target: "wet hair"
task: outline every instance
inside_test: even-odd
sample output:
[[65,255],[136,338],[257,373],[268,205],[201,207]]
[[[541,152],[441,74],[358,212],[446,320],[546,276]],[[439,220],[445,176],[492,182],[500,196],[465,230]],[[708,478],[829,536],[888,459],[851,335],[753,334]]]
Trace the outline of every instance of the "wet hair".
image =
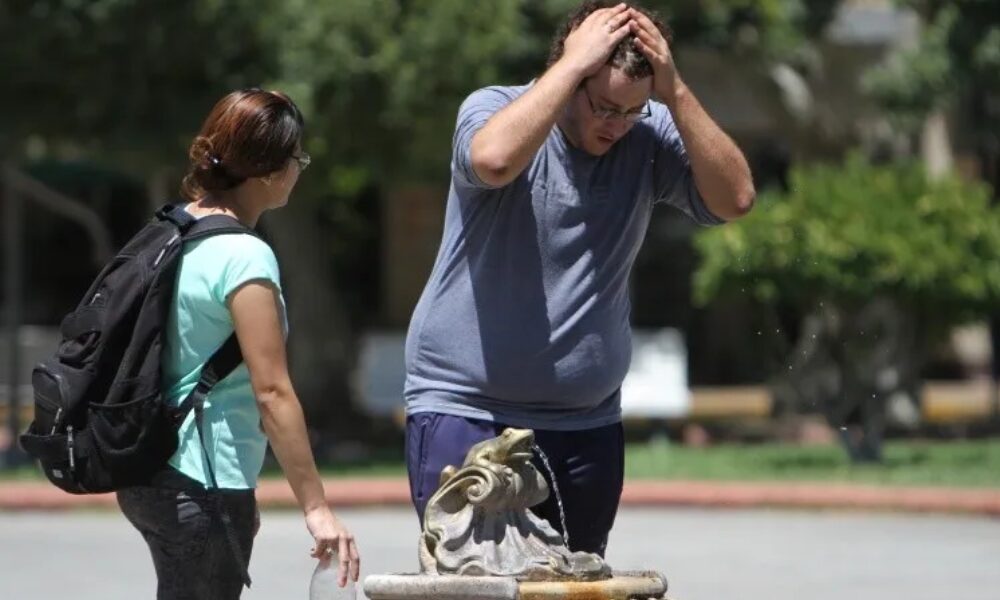
[[304,126],[304,120],[298,108],[288,96],[280,92],[249,88],[228,93],[213,107],[193,141],[189,150],[190,167],[182,183],[181,194],[190,201],[200,200],[213,193],[235,188],[248,179],[267,175],[284,169],[290,159],[301,145]]
[[[635,80],[652,76],[653,72],[651,64],[634,43],[636,37],[630,33],[613,50],[606,64],[621,70],[630,79]],[[616,6],[619,2],[604,0],[588,0],[571,12],[554,37],[550,50],[547,67],[551,67],[563,56],[565,41],[571,32],[581,25],[586,18],[597,10]],[[628,6],[647,16],[654,23],[669,44],[672,38],[671,30],[656,13],[630,2]]]

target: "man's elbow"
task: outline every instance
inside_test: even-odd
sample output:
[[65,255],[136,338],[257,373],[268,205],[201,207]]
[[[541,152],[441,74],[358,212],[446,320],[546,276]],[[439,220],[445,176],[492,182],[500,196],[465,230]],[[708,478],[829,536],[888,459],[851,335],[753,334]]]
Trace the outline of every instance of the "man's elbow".
[[490,186],[499,187],[506,185],[512,181],[516,176],[514,169],[509,160],[498,153],[484,152],[474,153],[472,159],[472,167],[482,182]]
[[752,209],[755,203],[756,197],[755,188],[751,185],[733,195],[726,204],[725,209],[721,211],[719,216],[728,221],[738,219],[747,215]]
[[756,197],[756,192],[753,185],[749,185],[736,196],[734,206],[734,210],[737,218],[747,215],[752,209],[755,203]]

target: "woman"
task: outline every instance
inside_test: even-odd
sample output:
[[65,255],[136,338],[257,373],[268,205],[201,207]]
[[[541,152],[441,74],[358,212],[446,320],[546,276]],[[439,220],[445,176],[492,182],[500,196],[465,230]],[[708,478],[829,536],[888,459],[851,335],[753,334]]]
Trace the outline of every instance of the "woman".
[[[340,586],[358,578],[359,558],[353,537],[325,503],[323,487],[310,449],[303,413],[289,377],[285,348],[286,318],[276,259],[268,244],[250,233],[216,235],[186,244],[178,271],[162,359],[163,388],[167,401],[178,405],[192,392],[209,357],[235,332],[245,362],[216,385],[206,397],[203,419],[204,451],[192,412],[179,430],[179,447],[166,469],[148,485],[119,491],[118,501],[126,517],[140,531],[150,547],[158,579],[157,599],[239,599],[246,576],[246,567],[259,521],[254,492],[268,440],[304,513],[306,525],[315,542],[312,554],[316,559],[335,552],[340,558]],[[197,218],[209,215],[228,215],[251,229],[264,211],[284,206],[309,158],[301,149],[303,118],[294,103],[282,93],[250,89],[229,93],[214,106],[190,148],[190,170],[181,187],[188,212]]]

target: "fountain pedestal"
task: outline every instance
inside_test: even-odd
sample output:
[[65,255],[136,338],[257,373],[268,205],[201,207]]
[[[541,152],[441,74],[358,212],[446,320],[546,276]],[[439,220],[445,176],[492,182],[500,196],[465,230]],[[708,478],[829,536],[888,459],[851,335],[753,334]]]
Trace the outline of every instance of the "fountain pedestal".
[[656,571],[615,572],[596,554],[570,551],[559,533],[551,525],[530,511],[530,507],[547,499],[549,491],[546,481],[531,462],[535,437],[531,430],[508,429],[498,437],[473,445],[460,468],[449,466],[442,471],[440,486],[426,506],[418,553],[421,570],[420,574],[372,575],[364,580],[364,591],[370,600],[640,600],[665,598],[667,580]]

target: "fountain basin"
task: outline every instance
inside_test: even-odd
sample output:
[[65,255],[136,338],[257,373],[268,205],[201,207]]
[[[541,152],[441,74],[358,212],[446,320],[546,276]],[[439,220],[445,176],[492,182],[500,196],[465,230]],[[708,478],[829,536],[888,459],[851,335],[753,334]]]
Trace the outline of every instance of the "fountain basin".
[[370,600],[597,600],[641,600],[666,598],[667,582],[663,575],[654,571],[625,571],[614,573],[610,579],[594,581],[544,581],[518,582],[514,577],[405,574],[373,575],[366,578],[363,585],[364,592]]

